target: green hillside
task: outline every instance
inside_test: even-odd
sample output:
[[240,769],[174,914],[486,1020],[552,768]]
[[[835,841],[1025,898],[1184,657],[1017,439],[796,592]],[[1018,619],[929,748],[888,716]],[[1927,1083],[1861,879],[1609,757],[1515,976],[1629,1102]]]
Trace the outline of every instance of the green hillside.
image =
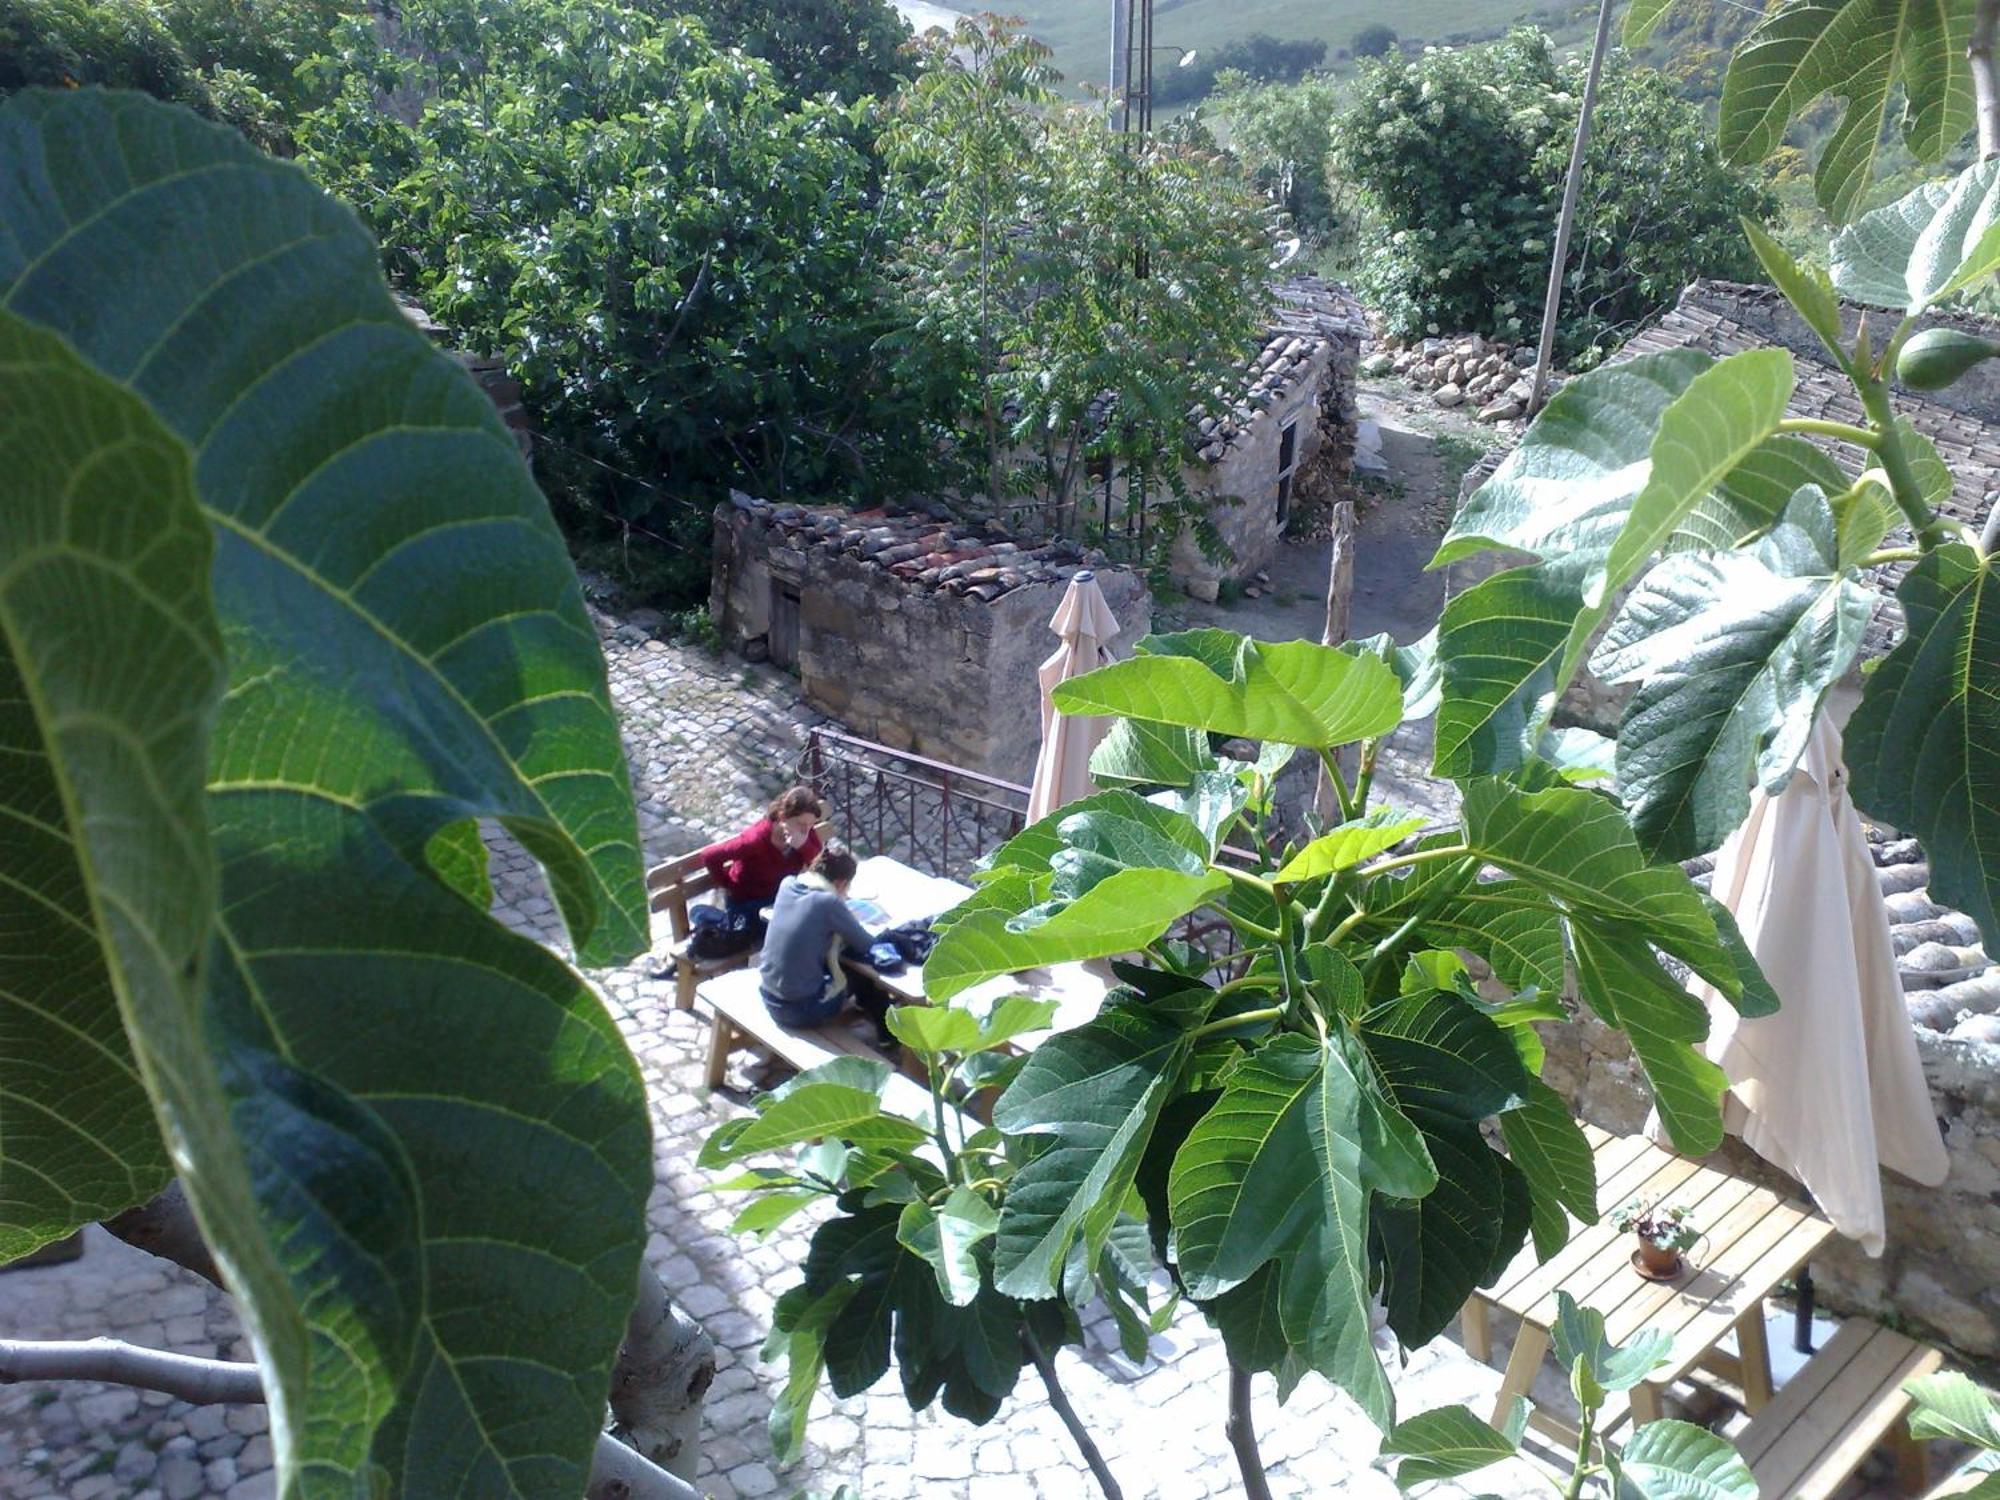
[[[1531,19],[1566,40],[1590,21],[1595,7],[1542,0],[1318,0],[1155,0],[1155,38],[1161,46],[1207,49],[1260,32],[1283,39],[1318,38],[1327,41],[1329,62],[1363,27],[1380,21],[1411,42],[1495,36],[1513,23]],[[1032,32],[1055,49],[1057,63],[1070,84],[1105,81],[1110,49],[1111,0],[1011,0],[1002,10],[1024,17]]]

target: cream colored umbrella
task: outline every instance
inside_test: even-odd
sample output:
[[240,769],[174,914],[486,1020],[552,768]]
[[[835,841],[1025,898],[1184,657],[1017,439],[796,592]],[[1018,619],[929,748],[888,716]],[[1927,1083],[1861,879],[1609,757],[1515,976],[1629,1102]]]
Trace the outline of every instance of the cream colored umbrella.
[[1706,1050],[1730,1078],[1724,1124],[1761,1156],[1802,1182],[1838,1230],[1878,1257],[1886,1240],[1881,1166],[1929,1186],[1944,1181],[1948,1164],[1894,961],[1889,921],[1861,822],[1849,798],[1839,735],[1830,713],[1821,713],[1795,775],[1776,797],[1754,790],[1749,817],[1718,854],[1711,894],[1730,909],[1782,1004],[1773,1016],[1743,1020],[1712,988],[1692,986],[1709,1005],[1712,1027]]
[[1042,737],[1032,782],[1027,818],[1031,823],[1069,802],[1093,792],[1088,766],[1092,750],[1110,726],[1106,719],[1069,717],[1057,713],[1051,699],[1056,685],[1112,661],[1106,645],[1121,629],[1090,569],[1076,573],[1049,625],[1062,644],[1039,668]]

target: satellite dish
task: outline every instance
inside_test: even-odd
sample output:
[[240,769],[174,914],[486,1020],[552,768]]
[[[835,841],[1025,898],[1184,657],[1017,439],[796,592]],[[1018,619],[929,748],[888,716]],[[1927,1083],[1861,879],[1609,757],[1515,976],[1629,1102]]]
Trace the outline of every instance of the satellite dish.
[[1296,235],[1276,243],[1274,257],[1268,269],[1275,270],[1285,267],[1298,256],[1302,248],[1302,239]]

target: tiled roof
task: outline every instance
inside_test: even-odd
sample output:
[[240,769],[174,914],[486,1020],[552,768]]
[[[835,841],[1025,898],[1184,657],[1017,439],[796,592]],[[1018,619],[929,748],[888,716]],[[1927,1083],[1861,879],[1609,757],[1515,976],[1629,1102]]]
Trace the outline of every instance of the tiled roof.
[[1212,463],[1225,457],[1262,410],[1276,403],[1291,390],[1330,345],[1345,344],[1350,354],[1357,354],[1368,330],[1363,307],[1344,286],[1313,275],[1299,275],[1273,283],[1273,310],[1263,342],[1240,366],[1245,376],[1244,392],[1225,416],[1200,418],[1192,438],[1202,459]]
[[1103,553],[1062,537],[1035,545],[1018,542],[991,523],[969,522],[924,511],[893,513],[885,509],[849,510],[842,507],[775,504],[732,491],[728,507],[718,507],[718,518],[729,519],[733,512],[770,529],[772,543],[850,557],[896,577],[917,590],[946,592],[989,602],[1023,585],[1067,582],[1079,566],[1112,568]]

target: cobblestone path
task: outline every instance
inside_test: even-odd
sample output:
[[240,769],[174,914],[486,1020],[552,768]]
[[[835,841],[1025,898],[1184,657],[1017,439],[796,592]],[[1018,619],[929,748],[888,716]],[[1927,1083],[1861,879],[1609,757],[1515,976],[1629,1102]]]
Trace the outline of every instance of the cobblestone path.
[[[673,1297],[708,1328],[719,1346],[720,1373],[707,1402],[701,1487],[718,1500],[788,1497],[853,1485],[861,1499],[1085,1500],[1097,1493],[1030,1371],[997,1420],[978,1429],[936,1410],[911,1414],[892,1376],[861,1398],[816,1402],[804,1461],[781,1473],[772,1461],[764,1423],[780,1372],[758,1358],[776,1296],[792,1282],[814,1222],[802,1217],[763,1245],[728,1234],[735,1203],[713,1194],[693,1158],[707,1131],[748,1109],[743,1079],[712,1095],[700,1085],[705,1023],[671,1008],[669,989],[642,963],[590,974],[639,1058],[652,1098],[657,1166],[649,1254]],[[740,824],[790,776],[811,713],[800,709],[785,677],[641,636],[606,633],[649,859],[683,851]],[[190,1406],[153,1393],[71,1384],[0,1388],[0,1496],[8,1500],[267,1500],[273,1493],[270,1443],[263,1408]],[[1124,1361],[1107,1321],[1092,1326],[1089,1347],[1060,1355],[1063,1379],[1131,1500],[1195,1500],[1240,1492],[1223,1427],[1223,1351],[1195,1313],[1186,1310],[1156,1343],[1143,1372]],[[205,1283],[91,1228],[84,1257],[74,1263],[0,1274],[0,1334],[29,1337],[109,1336],[208,1357],[248,1357],[228,1300]],[[1395,1486],[1368,1466],[1379,1439],[1355,1407],[1311,1377],[1281,1410],[1261,1376],[1256,1397],[1264,1453],[1279,1497],[1395,1497]],[[1393,1370],[1403,1411],[1465,1401],[1483,1409],[1500,1378],[1443,1340]],[[525,932],[560,948],[557,915],[535,868],[515,845],[496,837],[492,865],[498,915]],[[1547,1483],[1518,1463],[1482,1474],[1476,1487],[1439,1486],[1434,1495],[1545,1495]]]

